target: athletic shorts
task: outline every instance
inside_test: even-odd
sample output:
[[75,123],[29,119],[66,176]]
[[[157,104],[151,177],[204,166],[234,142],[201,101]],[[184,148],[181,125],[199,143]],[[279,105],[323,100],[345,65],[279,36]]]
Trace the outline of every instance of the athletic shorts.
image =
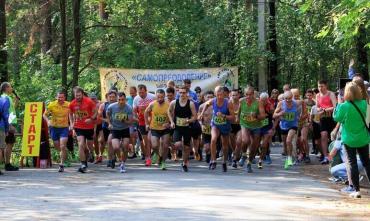
[[130,134],[136,133],[137,131],[137,127],[135,126],[130,126],[129,130],[130,128]]
[[336,124],[332,117],[324,117],[320,119],[320,130],[321,132],[325,131],[328,132],[329,135],[334,128],[335,128]]
[[211,141],[211,135],[209,134],[204,134],[203,132],[202,137],[204,145],[205,144],[209,144]]
[[62,138],[68,138],[69,130],[69,128],[68,127],[62,128],[51,127],[49,128],[50,132],[50,135],[53,141],[59,141],[61,137]]
[[312,122],[313,129],[312,134],[314,140],[319,139],[321,138],[320,129],[320,124],[315,122]]
[[130,129],[128,128],[120,130],[111,130],[112,138],[113,139],[118,139],[120,140],[124,138],[130,138]]
[[194,122],[193,125],[192,123],[190,127],[191,129],[191,136],[193,139],[197,139],[200,138],[200,137],[202,133],[202,129],[198,121]]
[[298,131],[298,127],[293,127],[289,128],[285,130],[286,129],[281,129],[281,134],[283,135],[287,135],[290,129],[291,130],[295,130],[297,132]]
[[6,145],[7,144],[14,144],[16,141],[14,133],[10,132],[8,132],[8,134],[5,138]]
[[241,129],[241,128],[240,124],[231,124],[231,133],[233,134],[237,134]]
[[191,128],[189,127],[179,127],[175,128],[173,136],[173,142],[179,142],[183,140],[184,145],[189,146],[190,146],[191,136]]
[[101,130],[102,132],[102,124],[98,124],[97,126],[96,124],[95,130],[94,128],[96,136],[98,136],[100,132]]
[[2,130],[0,130],[0,149],[5,149],[6,147],[5,138],[6,140],[5,132]]
[[272,129],[273,125],[269,125],[262,127],[260,130],[260,134],[263,136],[268,134],[271,129]]
[[108,138],[110,134],[110,130],[109,129],[104,127],[103,129],[102,127],[104,139],[105,142],[109,141],[108,140]]
[[160,138],[165,135],[170,134],[170,130],[168,129],[161,130],[157,130],[151,129],[151,136],[156,136],[154,137]]
[[95,129],[84,129],[74,128],[75,132],[77,136],[84,136],[85,138],[85,139],[89,140],[93,140],[94,130]]
[[146,130],[146,126],[143,126],[139,125],[138,128],[138,130],[142,137],[143,136],[148,135],[148,131]]
[[217,128],[222,136],[229,135],[231,131],[231,126],[229,125],[224,126],[226,125],[219,126],[215,125],[214,125],[210,126],[213,128]]
[[253,128],[242,127],[245,128],[249,131],[251,135],[260,135],[261,133],[261,128],[257,128],[251,129]]

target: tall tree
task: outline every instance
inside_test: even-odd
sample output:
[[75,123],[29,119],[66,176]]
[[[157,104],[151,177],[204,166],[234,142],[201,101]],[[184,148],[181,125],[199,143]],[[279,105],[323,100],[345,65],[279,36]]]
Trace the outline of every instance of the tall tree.
[[268,77],[269,89],[271,90],[275,88],[278,88],[278,83],[277,79],[278,71],[277,52],[276,25],[276,7],[275,0],[270,0],[268,4],[269,8],[269,21],[268,25],[269,29],[268,33],[269,35],[269,41],[268,39],[269,45],[269,50],[272,56],[269,60],[268,67],[269,73]]
[[74,50],[73,63],[72,70],[73,74],[72,79],[72,88],[78,85],[79,67],[80,60],[81,42],[81,37],[80,16],[80,12],[81,0],[73,0],[72,10],[73,18],[73,24],[74,46]]
[[1,74],[0,78],[1,82],[8,81],[7,58],[7,50],[5,49],[6,39],[6,17],[5,4],[5,0],[0,0],[0,76]]
[[62,89],[67,93],[68,90],[67,85],[67,52],[66,33],[66,0],[60,0],[60,5],[61,25],[61,32],[62,30],[61,37],[61,58],[62,68],[61,73],[62,85]]
[[109,16],[109,15],[106,9],[107,5],[105,0],[100,0],[99,3],[99,14],[101,19],[103,20],[107,20]]
[[41,27],[41,37],[40,35],[41,41],[41,50],[43,54],[47,53],[51,47],[52,43],[52,36],[51,11],[51,1],[49,0],[41,0],[40,16],[42,20]]

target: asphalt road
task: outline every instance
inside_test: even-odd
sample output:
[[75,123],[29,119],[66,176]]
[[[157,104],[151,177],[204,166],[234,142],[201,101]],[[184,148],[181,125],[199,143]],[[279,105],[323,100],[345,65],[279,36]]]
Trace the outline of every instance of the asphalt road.
[[128,171],[124,174],[119,173],[118,168],[113,170],[103,165],[90,165],[88,173],[82,174],[76,172],[77,166],[66,168],[66,173],[58,173],[56,167],[48,169],[23,169],[17,172],[7,172],[4,176],[0,176],[0,220],[173,220],[177,219],[188,220],[368,220],[370,212],[370,198],[366,196],[359,200],[353,200],[342,194],[330,186],[310,176],[304,175],[299,165],[289,170],[284,170],[280,150],[276,148],[273,152],[273,163],[260,170],[253,165],[254,173],[248,174],[242,169],[231,169],[226,173],[222,172],[220,163],[215,171],[209,171],[207,165],[203,162],[192,162],[188,173],[181,172],[180,163],[169,163],[168,171],[160,171],[157,166],[145,168],[141,160],[130,160],[127,167]]

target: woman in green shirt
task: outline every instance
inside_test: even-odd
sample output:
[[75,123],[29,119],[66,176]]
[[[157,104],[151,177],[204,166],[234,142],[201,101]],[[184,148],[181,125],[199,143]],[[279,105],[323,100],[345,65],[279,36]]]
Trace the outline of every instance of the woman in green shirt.
[[[344,95],[345,102],[337,105],[333,114],[334,120],[342,124],[342,141],[344,144],[347,152],[348,162],[350,167],[349,173],[354,187],[356,191],[350,194],[351,197],[356,198],[360,198],[359,174],[356,156],[356,151],[359,155],[369,180],[370,174],[369,149],[370,135],[362,118],[366,118],[367,101],[363,97],[360,88],[353,82],[348,82],[345,88]],[[355,106],[359,109],[361,113],[357,110]]]

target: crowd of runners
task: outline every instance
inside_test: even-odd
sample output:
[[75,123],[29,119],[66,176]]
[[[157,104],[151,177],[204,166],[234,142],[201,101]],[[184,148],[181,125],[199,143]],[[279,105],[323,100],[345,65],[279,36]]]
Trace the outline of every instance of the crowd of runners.
[[[187,79],[180,85],[175,85],[174,81],[169,81],[166,88],[149,93],[145,85],[130,86],[128,95],[113,88],[106,93],[104,102],[98,101],[96,94],[88,94],[80,87],[74,88],[74,99],[70,102],[66,101],[66,95],[64,91],[57,92],[57,99],[48,104],[43,115],[44,120],[48,122],[50,136],[54,143],[54,147],[60,152],[59,172],[63,172],[67,155],[68,136],[71,131],[77,138],[79,158],[81,162],[77,172],[86,173],[88,162],[98,164],[103,162],[103,156],[107,156],[107,166],[113,169],[118,166],[120,172],[125,174],[127,158],[141,157],[145,166],[157,166],[162,170],[167,170],[166,161],[180,161],[182,171],[187,172],[191,170],[190,159],[207,162],[210,170],[215,170],[219,162],[223,172],[227,172],[228,168],[244,167],[247,173],[252,173],[254,168],[262,169],[267,164],[271,164],[270,147],[277,142],[282,142],[284,148],[282,154],[285,158],[284,168],[288,169],[297,164],[311,164],[310,154],[319,154],[321,164],[329,164],[336,155],[339,148],[348,149],[345,142],[340,142],[341,132],[349,137],[348,128],[341,129],[340,125],[344,123],[343,116],[339,117],[339,110],[336,110],[337,103],[346,103],[349,92],[354,93],[348,83],[343,93],[330,92],[327,82],[323,80],[318,81],[317,87],[303,92],[286,84],[281,91],[273,89],[270,95],[266,92],[258,92],[252,85],[242,89],[231,89],[219,85],[212,91],[204,91],[199,87],[191,91],[191,81]],[[9,83],[3,83],[1,87],[2,95],[0,102],[3,117],[0,122],[3,133],[0,134],[1,149],[6,163],[5,169],[10,171],[19,169],[10,164],[9,147],[13,141],[8,137],[14,135],[14,122],[6,123],[15,103],[9,99],[13,89]],[[354,166],[352,157],[344,157],[342,163],[348,165],[332,171],[334,178],[350,180],[346,191],[359,197],[359,185]],[[357,138],[361,147],[366,146],[360,155],[362,166],[369,174],[369,135],[364,124],[357,122],[357,127],[366,130],[366,135]],[[360,75],[353,75],[353,82],[358,89],[368,91]],[[338,140],[333,150],[328,149],[329,143]],[[367,93],[361,99],[368,101]],[[365,101],[365,109],[363,118],[367,118]],[[308,143],[312,139],[312,146]],[[356,150],[354,156],[356,160]]]

